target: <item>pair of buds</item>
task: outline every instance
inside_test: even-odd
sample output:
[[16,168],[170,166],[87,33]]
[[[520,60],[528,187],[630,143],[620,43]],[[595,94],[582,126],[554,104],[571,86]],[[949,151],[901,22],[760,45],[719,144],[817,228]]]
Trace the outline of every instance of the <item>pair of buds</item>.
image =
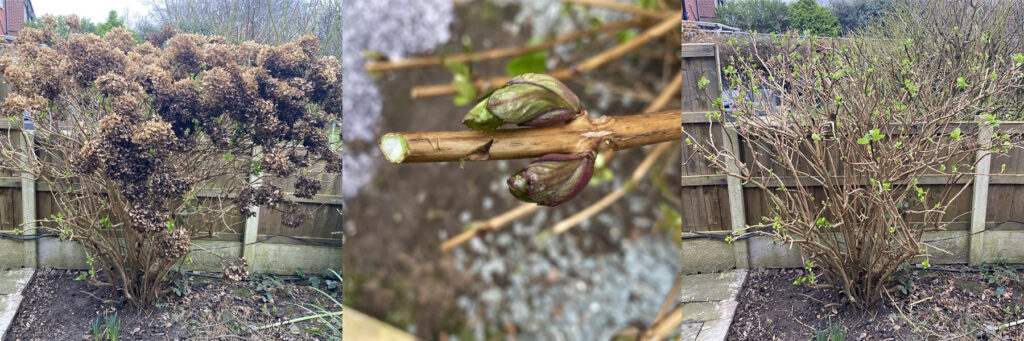
[[[512,79],[504,85],[487,94],[464,118],[463,124],[472,129],[479,130],[493,130],[505,124],[513,124],[529,127],[546,127],[570,121],[584,114],[578,97],[562,83],[551,76],[540,74],[523,74]],[[506,181],[511,193],[520,200],[547,206],[557,206],[573,198],[586,187],[593,174],[596,154],[593,151],[579,154],[548,154],[542,156],[514,174]]]

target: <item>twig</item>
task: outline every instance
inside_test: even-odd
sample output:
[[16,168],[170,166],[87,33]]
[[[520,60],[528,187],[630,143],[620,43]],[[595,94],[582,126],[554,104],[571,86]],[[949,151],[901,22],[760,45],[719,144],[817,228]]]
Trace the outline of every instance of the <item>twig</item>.
[[656,324],[664,315],[667,309],[671,306],[673,302],[677,302],[681,300],[680,295],[681,297],[680,289],[683,276],[681,272],[676,278],[667,296],[655,317],[652,326]]
[[595,151],[616,150],[681,139],[681,110],[671,110],[662,112],[620,116],[605,116],[593,118],[586,114],[564,125],[540,128],[518,129],[501,129],[490,131],[474,131],[408,132],[390,133],[381,137],[380,147],[386,158],[393,163],[468,161],[531,158],[553,153],[571,154]]
[[1004,330],[1008,328],[1013,327],[1024,324],[1024,319],[1023,319],[1012,322],[1003,324],[997,327],[987,326],[985,327],[991,332],[997,331]]
[[510,57],[547,49],[553,46],[578,39],[601,32],[618,30],[638,24],[640,22],[634,19],[610,23],[553,38],[536,45],[507,48],[500,48],[482,51],[445,56],[437,56],[413,58],[401,60],[381,62],[368,62],[365,67],[367,71],[376,72],[384,72],[399,69],[440,65],[445,61],[472,62]]
[[522,204],[513,209],[487,220],[483,222],[471,224],[470,228],[460,233],[454,237],[441,244],[441,252],[447,252],[453,248],[467,242],[475,237],[500,228],[522,217],[533,213],[540,209],[542,206],[532,203]]
[[652,18],[662,18],[673,17],[681,21],[681,13],[676,13],[672,14],[660,11],[645,9],[637,6],[624,3],[615,2],[604,0],[559,0],[566,3],[573,3],[586,6],[601,7],[623,12],[630,13],[635,15],[644,16]]
[[908,324],[910,326],[915,329],[919,329],[919,325],[913,322],[903,311],[892,295],[890,294],[888,290],[883,290],[883,292],[889,299],[892,304],[898,311],[900,315]]
[[342,311],[333,312],[311,315],[305,316],[286,321],[279,322],[255,328],[257,330],[261,330],[281,326],[313,319],[320,318],[338,316],[342,316]]
[[[628,41],[611,48],[585,60],[581,63],[567,69],[560,69],[546,73],[557,79],[563,80],[578,73],[583,73],[591,71],[604,64],[614,60],[648,42],[669,32],[674,28],[678,30],[680,20],[678,12],[671,17],[667,18]],[[418,98],[451,95],[458,93],[451,83],[439,84],[413,87],[411,93],[412,98]],[[499,76],[475,81],[475,87],[482,92],[486,92],[508,82],[513,77],[509,76]]]
[[660,319],[651,325],[638,340],[663,340],[670,335],[677,332],[679,327],[682,323],[682,305],[678,304],[670,313],[666,314]]

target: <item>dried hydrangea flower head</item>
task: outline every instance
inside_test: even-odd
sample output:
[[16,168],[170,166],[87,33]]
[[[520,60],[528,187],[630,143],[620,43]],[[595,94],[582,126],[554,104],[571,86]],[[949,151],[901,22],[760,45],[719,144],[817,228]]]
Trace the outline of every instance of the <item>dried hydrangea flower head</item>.
[[[340,151],[326,132],[341,117],[341,67],[337,58],[321,56],[319,41],[308,35],[277,47],[254,43],[232,44],[223,38],[179,33],[167,27],[151,42],[139,42],[131,32],[117,27],[102,36],[80,32],[81,18],[66,16],[63,23],[71,30],[57,29],[57,19],[45,15],[42,28],[25,28],[0,57],[0,72],[12,88],[2,105],[2,114],[14,117],[26,116],[34,125],[38,148],[53,148],[45,153],[63,160],[40,162],[47,174],[69,191],[55,191],[55,200],[65,203],[64,224],[79,231],[73,234],[89,252],[130,278],[142,278],[141,273],[165,270],[188,252],[196,227],[210,221],[231,225],[253,214],[252,206],[281,211],[287,227],[301,226],[308,216],[302,206],[290,202],[280,179],[298,177],[294,195],[310,199],[321,190],[316,174],[341,171]],[[115,251],[154,250],[146,265],[96,247],[109,227],[123,230],[127,240],[139,241]],[[195,198],[200,191],[212,191],[236,204],[210,204]],[[79,200],[83,193],[106,193],[98,200]],[[135,291],[133,297],[155,297]],[[110,284],[125,283],[123,277]]]

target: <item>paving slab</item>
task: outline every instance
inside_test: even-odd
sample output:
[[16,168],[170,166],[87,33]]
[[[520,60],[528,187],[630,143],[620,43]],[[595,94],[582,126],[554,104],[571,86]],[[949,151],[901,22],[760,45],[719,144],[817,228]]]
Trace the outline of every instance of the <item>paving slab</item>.
[[6,270],[0,271],[0,339],[6,338],[6,334],[10,327],[24,297],[23,292],[32,278],[35,272],[35,268],[22,268],[24,269]]
[[34,268],[21,268],[23,269],[0,270],[0,295],[6,295],[16,293],[20,293],[31,279],[34,272]]
[[725,340],[730,326],[732,322],[738,302],[734,301],[729,302],[725,302],[722,309],[723,316],[717,320],[704,322],[704,325],[697,339],[699,341],[721,341]]
[[741,269],[728,272],[718,273],[688,275],[683,276],[682,285],[683,289],[682,302],[705,302],[727,300],[734,300],[738,294],[739,290],[742,286],[747,274],[747,270]]
[[719,273],[691,275],[684,276],[682,283],[682,312],[683,316],[682,339],[690,341],[725,341],[730,326],[733,320],[738,303],[737,298],[747,275],[747,271],[742,269]]
[[719,319],[722,315],[720,308],[721,302],[691,302],[689,303],[684,303],[681,310],[682,312],[682,322],[705,322]]
[[690,323],[682,323],[682,332],[681,341],[696,341],[698,337],[704,323],[702,322],[694,322]]

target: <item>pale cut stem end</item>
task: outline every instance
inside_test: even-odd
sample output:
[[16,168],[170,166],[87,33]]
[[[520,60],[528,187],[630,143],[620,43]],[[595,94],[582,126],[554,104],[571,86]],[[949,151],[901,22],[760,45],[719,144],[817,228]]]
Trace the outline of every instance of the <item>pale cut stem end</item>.
[[389,161],[396,164],[401,163],[409,153],[409,146],[407,141],[401,134],[389,133],[380,138],[379,146],[382,152],[387,159]]

